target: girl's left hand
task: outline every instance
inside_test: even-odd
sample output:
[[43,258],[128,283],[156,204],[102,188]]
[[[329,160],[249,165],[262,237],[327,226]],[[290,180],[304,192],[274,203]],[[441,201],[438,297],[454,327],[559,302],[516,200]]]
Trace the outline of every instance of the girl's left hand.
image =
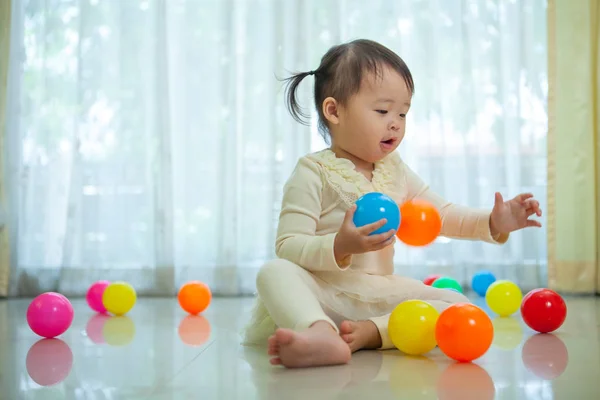
[[533,198],[533,194],[529,193],[521,194],[510,200],[505,202],[501,194],[496,191],[495,198],[495,202],[490,219],[490,228],[493,235],[499,233],[507,233],[528,227],[542,227],[541,223],[535,220],[528,219],[530,216],[535,215],[541,218],[542,212],[539,206],[539,202]]

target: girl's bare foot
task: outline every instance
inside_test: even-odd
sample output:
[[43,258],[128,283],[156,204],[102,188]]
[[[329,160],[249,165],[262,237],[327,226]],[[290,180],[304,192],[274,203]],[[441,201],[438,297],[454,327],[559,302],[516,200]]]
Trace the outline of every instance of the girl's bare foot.
[[382,347],[382,340],[377,326],[371,321],[367,320],[368,321],[345,321],[341,324],[340,331],[340,335],[344,341],[348,344],[352,352],[355,352],[362,349],[376,349]]
[[279,329],[268,339],[268,354],[274,357],[269,361],[274,365],[283,365],[289,368],[294,368],[318,366],[346,364],[350,361],[351,353],[349,346],[338,334],[328,322],[322,321],[318,321],[305,331],[301,332],[296,332],[289,329]]

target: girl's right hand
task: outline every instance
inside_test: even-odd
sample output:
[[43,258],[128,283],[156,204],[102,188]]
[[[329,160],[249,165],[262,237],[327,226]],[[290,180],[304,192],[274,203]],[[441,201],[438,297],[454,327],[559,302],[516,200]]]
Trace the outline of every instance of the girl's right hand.
[[395,229],[390,231],[374,235],[369,235],[383,226],[388,222],[385,218],[371,224],[363,226],[359,228],[354,224],[353,219],[354,213],[356,209],[356,205],[354,205],[346,212],[344,220],[334,240],[334,252],[336,260],[341,260],[353,254],[358,254],[380,250],[394,243],[395,241]]

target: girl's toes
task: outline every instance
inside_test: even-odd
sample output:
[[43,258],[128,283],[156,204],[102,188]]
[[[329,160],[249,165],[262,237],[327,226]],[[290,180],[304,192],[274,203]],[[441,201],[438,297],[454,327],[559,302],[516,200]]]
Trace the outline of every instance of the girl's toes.
[[273,365],[280,365],[281,363],[281,359],[278,357],[270,359],[270,364]]

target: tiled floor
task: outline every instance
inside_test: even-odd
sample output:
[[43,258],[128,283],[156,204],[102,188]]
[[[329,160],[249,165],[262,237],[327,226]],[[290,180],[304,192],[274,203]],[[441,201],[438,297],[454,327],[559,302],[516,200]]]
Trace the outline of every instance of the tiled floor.
[[[289,370],[269,366],[264,349],[240,347],[238,332],[246,320],[252,303],[251,299],[216,299],[204,316],[186,316],[173,299],[140,299],[127,317],[112,317],[94,315],[82,299],[73,300],[76,316],[71,328],[58,339],[42,340],[29,330],[25,318],[28,300],[0,301],[0,399],[223,399],[365,399],[369,396],[379,400],[388,399],[559,399],[582,400],[600,398],[600,298],[568,298],[569,313],[566,322],[556,334],[536,335],[517,318],[494,319],[495,337],[492,349],[474,363],[460,364],[452,362],[437,349],[422,358],[406,357],[396,351],[356,353],[351,363],[345,366],[299,370]],[[487,310],[480,298],[477,302]]]

